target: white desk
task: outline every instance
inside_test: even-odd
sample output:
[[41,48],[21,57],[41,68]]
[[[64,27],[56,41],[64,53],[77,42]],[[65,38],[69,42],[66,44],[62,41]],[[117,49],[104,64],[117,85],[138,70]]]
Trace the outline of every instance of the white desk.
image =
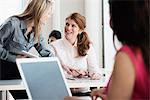
[[[73,88],[88,87],[99,87],[106,86],[106,82],[102,82],[102,80],[96,80],[82,79],[77,79],[75,80],[67,80],[69,87],[69,88]],[[0,90],[24,90],[25,88],[21,79],[17,79],[19,80],[0,80]]]
[[[102,87],[106,86],[108,81],[111,74],[111,72],[109,71],[103,71],[104,74],[105,72],[105,80],[103,76],[101,79],[102,80],[95,80],[83,79],[71,80],[67,80],[69,87],[69,88],[73,88],[88,87]],[[19,80],[0,80],[0,91],[3,90],[24,90],[25,88],[21,79],[17,79]]]
[[21,79],[16,80],[18,79],[14,80],[0,80],[0,91],[3,90],[24,90],[25,88]]
[[[7,92],[8,94],[7,90],[25,90],[24,84],[23,83],[21,79],[17,79],[19,80],[0,80],[0,91],[3,91],[2,98],[5,100],[7,97]],[[105,86],[106,84],[107,83],[100,81],[102,80],[96,80],[82,79],[78,79],[74,80],[67,80],[69,87],[70,88],[74,88],[89,87],[96,87]],[[91,100],[91,98],[89,97],[80,97],[80,100]]]
[[83,78],[79,79],[75,78],[75,80],[70,80],[68,79],[67,81],[70,88],[76,88],[89,87],[102,87],[106,86],[107,83],[102,80],[103,79],[99,80],[92,80],[88,78]]

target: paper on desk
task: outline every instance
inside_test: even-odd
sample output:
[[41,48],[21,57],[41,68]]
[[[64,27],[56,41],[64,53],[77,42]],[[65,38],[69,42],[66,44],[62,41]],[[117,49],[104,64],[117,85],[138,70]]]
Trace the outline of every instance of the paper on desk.
[[8,51],[12,54],[19,55],[25,55],[30,58],[38,58],[38,56],[26,51],[22,50],[23,51],[16,50],[14,51]]

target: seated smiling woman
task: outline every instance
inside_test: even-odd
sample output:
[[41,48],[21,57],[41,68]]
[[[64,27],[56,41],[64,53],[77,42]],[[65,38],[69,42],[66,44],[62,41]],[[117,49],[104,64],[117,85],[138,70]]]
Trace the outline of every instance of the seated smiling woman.
[[[73,13],[68,17],[67,16],[65,24],[66,23],[64,28],[65,32],[65,34],[64,38],[56,41],[52,42],[52,47],[53,45],[56,55],[60,60],[63,68],[66,74],[66,78],[67,76],[78,77],[83,77],[87,76],[94,80],[99,79],[100,79],[100,69],[97,61],[95,52],[93,46],[88,37],[88,35],[84,30],[86,26],[86,18],[78,13]],[[77,89],[76,93],[78,91]],[[75,90],[74,88],[73,90]],[[80,92],[80,89],[79,90]]]

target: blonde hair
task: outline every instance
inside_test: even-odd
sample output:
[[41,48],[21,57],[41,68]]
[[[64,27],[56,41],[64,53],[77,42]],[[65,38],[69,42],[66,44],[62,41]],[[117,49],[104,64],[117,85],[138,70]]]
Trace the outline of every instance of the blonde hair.
[[51,7],[53,2],[50,0],[30,0],[29,5],[28,3],[27,7],[22,14],[18,15],[19,18],[23,20],[26,20],[27,23],[32,23],[33,21],[34,25],[35,31],[34,37],[35,35],[35,40],[38,40],[38,42],[40,38],[40,34],[41,28],[40,19],[47,8]]

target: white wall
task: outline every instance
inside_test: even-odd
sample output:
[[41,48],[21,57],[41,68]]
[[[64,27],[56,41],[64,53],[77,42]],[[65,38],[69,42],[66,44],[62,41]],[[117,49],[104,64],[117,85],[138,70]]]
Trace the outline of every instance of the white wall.
[[100,0],[85,0],[85,15],[87,23],[87,25],[86,29],[87,33],[88,33],[93,45],[96,52],[97,57],[100,68],[101,67],[103,66],[102,61],[103,60],[102,57],[102,1]]
[[61,27],[61,31],[64,32],[65,18],[69,16],[70,14],[74,12],[78,12],[83,15],[84,15],[84,0],[60,0],[60,19]]
[[23,0],[0,0],[0,24],[4,22],[7,18],[13,15],[18,14],[21,12],[23,7],[22,8],[23,4]]
[[113,33],[110,27],[109,22],[110,17],[109,12],[109,7],[108,0],[103,0],[103,4],[104,8],[103,7],[104,13],[104,18],[103,16],[104,20],[104,65],[106,69],[111,71],[113,68],[115,54],[116,52],[114,48],[113,41]]

